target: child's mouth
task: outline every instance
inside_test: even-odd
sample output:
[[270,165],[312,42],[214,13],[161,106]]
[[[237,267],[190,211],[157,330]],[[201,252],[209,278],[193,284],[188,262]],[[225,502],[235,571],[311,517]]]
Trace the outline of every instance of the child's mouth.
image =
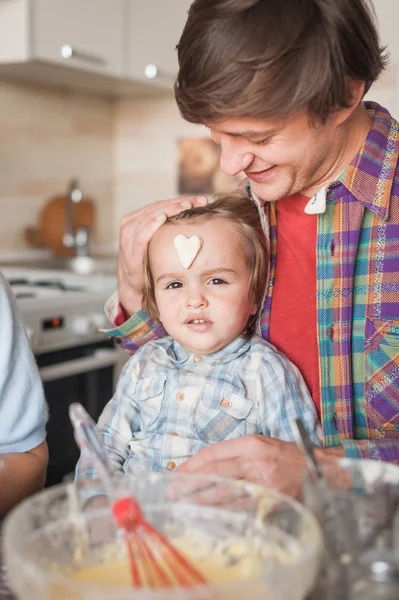
[[211,327],[213,323],[210,321],[206,319],[199,318],[197,319],[192,319],[185,322],[186,325],[191,329],[198,332],[202,332],[206,331]]

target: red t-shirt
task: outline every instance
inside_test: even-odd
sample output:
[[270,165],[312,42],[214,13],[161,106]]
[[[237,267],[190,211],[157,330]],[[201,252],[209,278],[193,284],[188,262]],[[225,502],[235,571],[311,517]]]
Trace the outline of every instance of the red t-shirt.
[[303,211],[309,199],[299,195],[283,198],[277,202],[277,239],[276,274],[271,308],[270,341],[292,361],[300,370],[311,394],[320,418],[320,392],[316,319],[316,253],[317,215],[308,215]]

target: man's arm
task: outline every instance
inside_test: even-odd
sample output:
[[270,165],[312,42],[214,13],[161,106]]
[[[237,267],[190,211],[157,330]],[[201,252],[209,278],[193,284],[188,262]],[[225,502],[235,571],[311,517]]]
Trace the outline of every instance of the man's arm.
[[[302,452],[294,442],[288,442],[260,435],[249,435],[213,444],[205,448],[189,459],[179,468],[179,472],[213,474],[225,477],[230,477],[268,485],[296,498],[301,498],[304,474],[307,469],[306,460]],[[325,449],[315,448],[316,458],[321,461],[333,461],[346,455],[342,446],[334,448]]]
[[399,464],[399,439],[392,439],[386,438],[384,439],[356,440],[346,440],[341,443],[348,458],[361,459],[368,459],[394,463]]
[[46,442],[42,442],[40,445],[27,452],[23,452],[14,454],[7,454],[0,457],[0,520],[4,517],[9,510],[24,498],[42,489],[44,485],[48,460],[48,451]]
[[[306,460],[302,452],[295,443],[280,440],[259,435],[250,435],[213,444],[202,450],[183,464],[178,470],[182,472],[215,474],[260,483],[266,483],[277,489],[294,497],[300,498],[304,474],[307,468]],[[315,456],[318,461],[334,461],[340,458],[365,458],[399,463],[399,440],[346,440],[339,446],[332,448],[315,448]]]

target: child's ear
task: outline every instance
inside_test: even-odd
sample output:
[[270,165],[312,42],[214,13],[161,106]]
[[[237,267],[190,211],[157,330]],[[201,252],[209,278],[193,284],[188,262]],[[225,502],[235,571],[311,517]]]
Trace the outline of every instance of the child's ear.
[[255,315],[258,311],[258,307],[259,308],[257,304],[256,303],[252,303],[251,308],[250,316],[251,314],[251,316]]

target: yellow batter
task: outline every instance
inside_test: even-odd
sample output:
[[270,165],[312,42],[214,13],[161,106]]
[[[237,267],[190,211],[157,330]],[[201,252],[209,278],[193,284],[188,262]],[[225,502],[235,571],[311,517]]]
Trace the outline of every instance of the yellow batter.
[[[174,546],[189,559],[192,565],[203,575],[207,582],[216,584],[227,582],[232,582],[258,578],[261,571],[261,557],[254,546],[253,540],[237,539],[230,539],[228,543],[211,544],[209,538],[191,531],[173,541]],[[103,563],[75,571],[72,575],[73,579],[102,585],[131,587],[131,577],[127,558],[119,560],[107,560]]]

